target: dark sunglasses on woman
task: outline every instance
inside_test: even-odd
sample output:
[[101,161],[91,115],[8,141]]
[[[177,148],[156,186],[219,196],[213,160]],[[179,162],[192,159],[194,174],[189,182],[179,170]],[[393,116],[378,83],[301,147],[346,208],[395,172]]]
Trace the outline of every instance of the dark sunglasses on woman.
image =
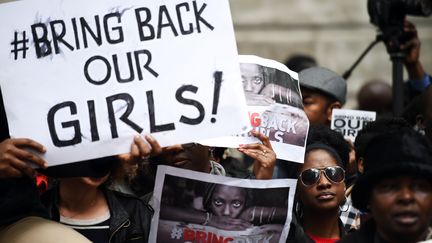
[[302,172],[301,173],[299,177],[300,180],[304,186],[311,186],[317,183],[320,179],[322,173],[320,172],[323,172],[327,179],[331,182],[337,184],[342,182],[345,178],[345,172],[343,168],[339,166],[329,166],[331,167],[317,168],[311,168],[306,170]]

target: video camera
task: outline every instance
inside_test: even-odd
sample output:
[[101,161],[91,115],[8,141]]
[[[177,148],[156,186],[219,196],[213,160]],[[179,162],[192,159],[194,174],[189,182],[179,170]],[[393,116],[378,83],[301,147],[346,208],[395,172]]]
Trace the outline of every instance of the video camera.
[[[428,17],[432,12],[432,0],[368,0],[367,5],[371,23],[377,26],[380,30],[384,41],[387,45],[390,41],[397,42],[392,44],[393,47],[398,47],[400,42],[410,38],[409,36],[404,36],[403,27],[404,20],[406,15],[419,16]],[[388,50],[390,52],[396,50]]]

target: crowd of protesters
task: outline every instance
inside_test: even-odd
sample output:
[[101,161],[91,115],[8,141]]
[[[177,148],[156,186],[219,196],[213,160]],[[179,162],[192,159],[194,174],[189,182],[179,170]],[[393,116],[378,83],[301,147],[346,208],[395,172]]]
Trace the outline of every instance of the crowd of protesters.
[[[419,61],[420,45],[414,26],[407,22],[406,29],[416,34],[401,48],[406,52],[406,67],[410,76],[405,88],[408,98],[404,118],[391,118],[387,113],[391,97],[388,88],[364,88],[359,95],[363,103],[359,102],[364,109],[382,103],[364,101],[371,97],[368,93],[383,90],[386,95],[375,96],[386,100],[376,111],[385,114],[376,121],[368,124],[358,135],[354,144],[347,142],[342,135],[329,129],[333,109],[343,107],[346,100],[347,84],[342,77],[329,69],[318,66],[313,58],[298,56],[287,62],[288,67],[298,72],[304,108],[311,125],[306,145],[304,163],[296,163],[277,160],[268,137],[258,132],[251,133],[262,142],[242,145],[237,150],[252,161],[250,168],[242,161],[224,156],[224,149],[212,148],[195,143],[180,144],[162,148],[151,135],[137,135],[132,142],[130,153],[46,168],[48,164],[40,155],[46,152],[45,147],[37,142],[26,138],[10,138],[2,101],[0,109],[0,242],[64,242],[147,242],[154,211],[150,205],[158,165],[167,165],[216,175],[258,179],[270,179],[283,176],[275,170],[298,179],[292,219],[287,242],[341,242],[410,243],[426,241],[432,238],[432,139],[432,107],[431,78],[423,69]],[[214,185],[203,204],[207,211],[193,212],[188,215],[190,221],[221,227],[227,230],[235,230],[251,224],[255,219],[255,209],[247,208],[247,191]],[[237,211],[216,209],[210,200],[222,190],[230,191],[227,195],[241,195],[240,199],[236,199]],[[170,205],[174,202],[165,202],[161,210],[161,217],[172,217]],[[268,210],[261,209],[269,218],[278,211],[272,208]]]

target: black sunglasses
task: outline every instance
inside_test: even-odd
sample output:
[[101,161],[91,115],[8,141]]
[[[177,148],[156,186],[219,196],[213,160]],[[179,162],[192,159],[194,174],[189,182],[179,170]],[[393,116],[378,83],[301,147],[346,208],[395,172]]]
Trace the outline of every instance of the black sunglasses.
[[308,169],[302,172],[301,173],[299,177],[300,180],[304,186],[311,186],[315,184],[320,180],[321,172],[322,171],[323,171],[326,177],[330,182],[338,184],[345,180],[345,173],[344,169],[339,166],[329,166],[331,167],[318,168],[314,168]]

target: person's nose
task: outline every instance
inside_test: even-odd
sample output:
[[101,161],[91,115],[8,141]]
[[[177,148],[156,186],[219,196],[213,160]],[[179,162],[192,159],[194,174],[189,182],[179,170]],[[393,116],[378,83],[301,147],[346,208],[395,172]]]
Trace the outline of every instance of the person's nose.
[[320,171],[320,177],[317,183],[317,186],[320,188],[327,188],[331,187],[331,183],[332,184],[325,175],[324,172],[325,171]]
[[244,83],[244,90],[250,92],[254,91],[253,90],[252,83],[250,80],[246,80]]
[[226,216],[230,216],[230,207],[229,206],[225,206],[223,211],[223,215]]
[[414,191],[408,186],[404,186],[400,188],[398,192],[398,201],[405,204],[408,204],[414,201]]

